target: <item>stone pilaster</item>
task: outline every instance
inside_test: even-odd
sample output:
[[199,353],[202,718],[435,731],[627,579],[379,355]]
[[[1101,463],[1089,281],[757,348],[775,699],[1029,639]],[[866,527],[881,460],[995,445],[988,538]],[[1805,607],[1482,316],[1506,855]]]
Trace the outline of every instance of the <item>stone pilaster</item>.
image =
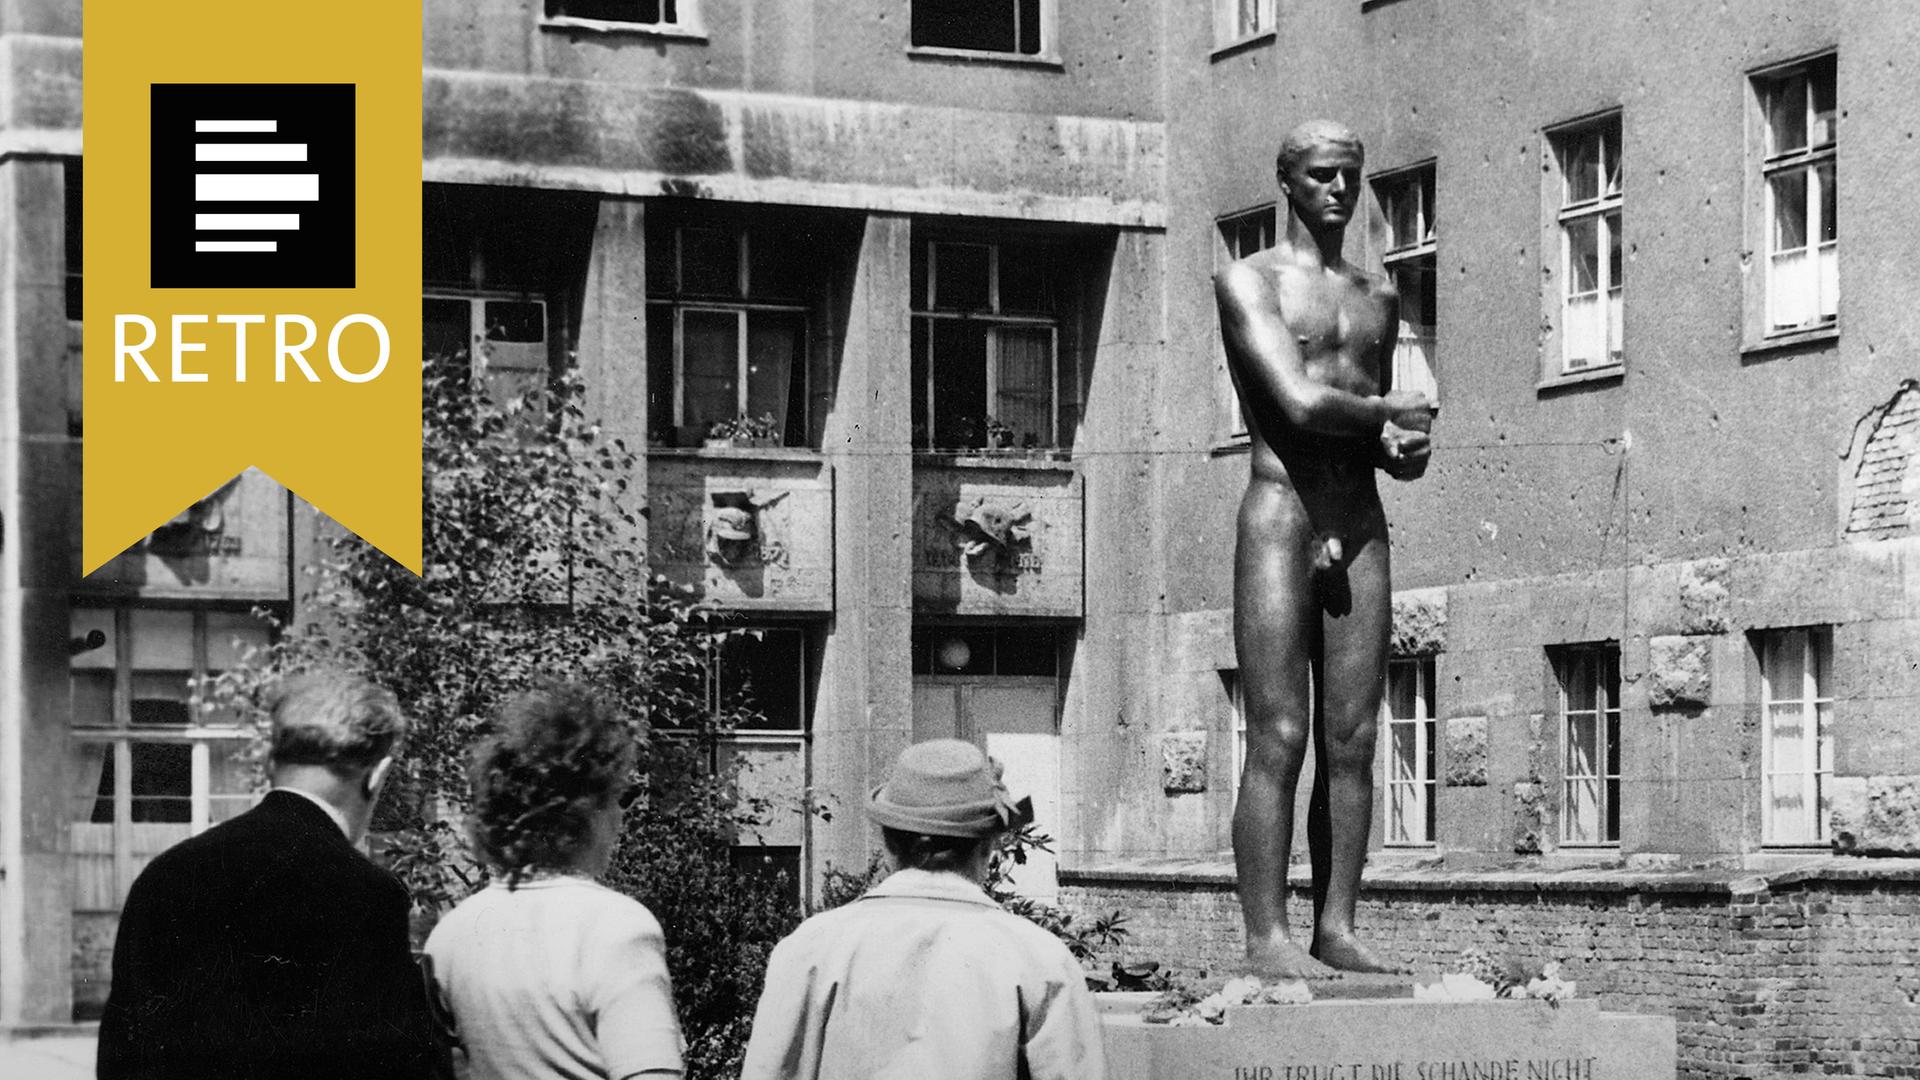
[[[588,417],[600,424],[606,437],[622,441],[635,456],[627,490],[637,525],[636,534],[628,539],[643,552],[647,539],[641,501],[647,489],[647,381],[644,205],[640,200],[610,198],[600,201],[587,268],[577,346],[577,362],[586,387]],[[634,583],[614,583],[615,588],[638,586]]]
[[77,445],[67,436],[65,399],[68,331],[64,306],[64,171],[58,158],[18,157],[0,160],[0,868],[0,1026],[70,1020],[71,880],[67,863],[70,694],[67,673],[68,601],[72,533],[78,528]]
[[826,421],[823,448],[833,470],[835,490],[835,615],[823,644],[813,746],[813,787],[832,819],[815,827],[815,875],[827,866],[855,872],[866,867],[873,833],[862,812],[866,795],[911,738],[912,696],[910,645],[912,628],[910,507],[912,503],[910,345],[911,222],[903,216],[868,216],[850,286],[845,337],[837,368],[833,405]]

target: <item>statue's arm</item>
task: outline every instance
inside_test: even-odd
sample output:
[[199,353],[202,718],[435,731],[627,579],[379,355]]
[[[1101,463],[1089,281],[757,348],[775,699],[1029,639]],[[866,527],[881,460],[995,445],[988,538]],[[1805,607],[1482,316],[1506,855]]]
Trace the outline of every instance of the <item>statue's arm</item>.
[[1236,365],[1242,391],[1250,397],[1255,414],[1270,416],[1277,412],[1297,429],[1326,435],[1373,437],[1402,409],[1385,397],[1356,395],[1309,378],[1296,341],[1284,323],[1273,290],[1255,268],[1236,262],[1216,275],[1215,284],[1222,334],[1230,358]]
[[[1404,413],[1385,423],[1375,446],[1374,465],[1399,481],[1419,479],[1425,472],[1431,450],[1430,441],[1431,405],[1425,424],[1417,427],[1409,423],[1413,418]],[[1424,402],[1424,394],[1397,390],[1393,383],[1394,370],[1393,353],[1397,342],[1391,337],[1382,339],[1379,355],[1375,358],[1384,397],[1390,401],[1407,401],[1417,396]],[[1379,292],[1383,304],[1386,327],[1398,327],[1400,296],[1389,281],[1380,285]]]

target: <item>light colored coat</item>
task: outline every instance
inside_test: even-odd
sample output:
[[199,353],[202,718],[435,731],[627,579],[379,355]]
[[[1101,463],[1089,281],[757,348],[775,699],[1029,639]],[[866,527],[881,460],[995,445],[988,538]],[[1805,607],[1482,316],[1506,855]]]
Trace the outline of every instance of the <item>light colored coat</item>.
[[1005,912],[976,885],[959,875],[903,869],[853,903],[810,918],[773,951],[745,1060],[741,1080],[1105,1080],[1105,1065],[1099,1018],[1080,968],[1062,942],[1030,922]]
[[681,1075],[683,1044],[668,974],[662,930],[648,909],[634,900],[583,877],[526,879],[513,889],[498,880],[458,905],[435,928],[425,946],[469,1054],[471,1080],[514,1080],[533,1076],[569,1080]]

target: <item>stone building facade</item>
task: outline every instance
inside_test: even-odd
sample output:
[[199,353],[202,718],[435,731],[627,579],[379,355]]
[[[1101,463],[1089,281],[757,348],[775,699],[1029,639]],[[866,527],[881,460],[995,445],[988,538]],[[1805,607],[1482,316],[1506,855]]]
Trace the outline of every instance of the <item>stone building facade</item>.
[[[1428,477],[1387,490],[1399,591],[1365,924],[1436,965],[1467,944],[1519,951],[1520,925],[1658,926],[1684,995],[1610,951],[1553,936],[1551,949],[1617,1003],[1680,1016],[1691,1073],[1789,1071],[1770,1045],[1865,1014],[1862,1039],[1912,1040],[1916,1027],[1872,971],[1792,989],[1735,930],[1789,902],[1818,946],[1872,959],[1851,935],[1912,905],[1920,793],[1920,471],[1915,319],[1898,270],[1912,246],[1913,16],[1891,6],[1759,0],[1725,12],[1658,2],[1604,15],[1570,3],[1317,0],[1196,3],[1018,0],[991,13],[949,1],[428,0],[425,15],[425,308],[429,353],[479,345],[491,378],[534,382],[575,358],[610,429],[641,446],[653,565],[764,632],[734,663],[775,722],[732,743],[766,793],[844,811],[744,838],[745,856],[818,876],[865,864],[874,842],[855,808],[903,744],[940,733],[981,739],[1033,793],[1058,850],[1025,884],[1074,904],[1135,910],[1136,954],[1217,967],[1238,950],[1228,833],[1242,736],[1234,704],[1230,555],[1246,445],[1218,343],[1209,277],[1223,260],[1273,242],[1273,147],[1297,120],[1335,115],[1367,137],[1367,223],[1351,232],[1349,257],[1396,279],[1405,300],[1395,378],[1430,388],[1442,405]],[[182,688],[261,636],[249,608],[292,604],[307,517],[257,473],[221,489],[98,575],[78,577],[80,10],[77,0],[0,0],[0,799],[0,1023],[61,1022],[99,1002],[118,895],[153,851],[246,805],[220,717],[193,715]],[[1856,1060],[1809,1040],[1799,1063],[1884,1074],[1898,1056]],[[1712,999],[1763,1033],[1724,1051]],[[1920,959],[1920,936],[1894,932],[1876,955]]]

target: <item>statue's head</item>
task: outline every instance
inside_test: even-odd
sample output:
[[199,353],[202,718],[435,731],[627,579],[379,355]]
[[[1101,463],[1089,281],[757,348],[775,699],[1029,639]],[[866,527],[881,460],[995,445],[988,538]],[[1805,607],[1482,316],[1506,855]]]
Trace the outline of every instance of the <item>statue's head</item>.
[[1361,170],[1364,163],[1364,147],[1357,135],[1344,125],[1329,120],[1313,120],[1298,125],[1283,138],[1276,157],[1277,178],[1282,191],[1297,216],[1309,226],[1344,226],[1352,217],[1359,196]]

